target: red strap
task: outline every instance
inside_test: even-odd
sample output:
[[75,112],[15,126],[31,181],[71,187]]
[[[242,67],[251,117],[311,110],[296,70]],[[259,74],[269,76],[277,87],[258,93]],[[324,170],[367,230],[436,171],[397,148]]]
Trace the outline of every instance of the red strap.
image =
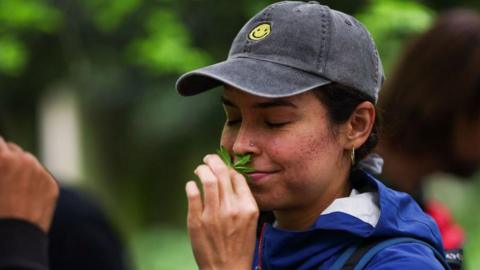
[[454,249],[462,249],[465,238],[465,234],[464,231],[453,219],[449,210],[446,206],[441,203],[437,201],[428,201],[425,208],[426,213],[430,215],[435,221],[439,227],[445,250]]
[[262,260],[263,248],[264,234],[266,226],[267,223],[263,223],[259,240],[258,255],[258,263],[256,267],[255,266],[255,270],[262,270]]

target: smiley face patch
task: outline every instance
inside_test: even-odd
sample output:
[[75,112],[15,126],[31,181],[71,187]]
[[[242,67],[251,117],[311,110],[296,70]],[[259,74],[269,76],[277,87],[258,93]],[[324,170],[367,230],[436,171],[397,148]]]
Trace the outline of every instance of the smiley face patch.
[[261,23],[251,30],[251,31],[248,36],[249,39],[257,41],[262,39],[269,35],[271,32],[271,25],[268,23]]

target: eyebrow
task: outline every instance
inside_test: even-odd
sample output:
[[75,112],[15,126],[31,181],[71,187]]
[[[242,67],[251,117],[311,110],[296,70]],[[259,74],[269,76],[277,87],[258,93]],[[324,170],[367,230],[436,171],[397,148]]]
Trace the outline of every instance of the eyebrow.
[[[289,107],[298,108],[295,104],[285,99],[281,98],[276,98],[274,99],[269,101],[256,103],[253,108],[258,108],[263,109],[275,107],[282,107],[284,106]],[[233,108],[238,108],[238,106],[234,104],[234,103],[223,96],[221,96],[221,102],[226,106],[235,107]]]

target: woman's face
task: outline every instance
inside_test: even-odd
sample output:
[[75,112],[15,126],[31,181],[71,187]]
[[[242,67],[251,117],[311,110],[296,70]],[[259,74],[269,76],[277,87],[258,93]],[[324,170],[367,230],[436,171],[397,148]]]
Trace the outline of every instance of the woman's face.
[[222,133],[221,144],[231,153],[252,154],[251,166],[257,171],[251,174],[250,188],[261,210],[293,210],[297,208],[310,207],[323,204],[322,200],[330,200],[345,186],[350,162],[341,139],[342,127],[337,127],[334,132],[328,119],[326,109],[311,91],[290,97],[277,99],[259,97],[235,89],[227,86],[222,97],[227,119]]

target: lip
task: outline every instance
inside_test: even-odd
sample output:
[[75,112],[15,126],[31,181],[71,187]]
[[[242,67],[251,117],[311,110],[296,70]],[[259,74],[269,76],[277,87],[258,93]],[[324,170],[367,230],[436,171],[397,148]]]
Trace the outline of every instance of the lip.
[[257,172],[250,173],[248,174],[252,181],[254,182],[258,182],[267,180],[268,176],[270,176],[276,173],[277,172],[265,172],[255,171]]

